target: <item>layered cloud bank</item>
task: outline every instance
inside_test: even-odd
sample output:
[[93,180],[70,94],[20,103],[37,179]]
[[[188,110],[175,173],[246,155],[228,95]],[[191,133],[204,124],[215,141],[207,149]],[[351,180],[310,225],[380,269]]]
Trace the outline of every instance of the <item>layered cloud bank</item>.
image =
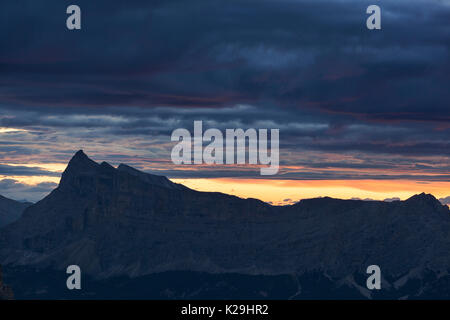
[[[425,189],[431,185],[439,197],[446,198],[450,174],[449,44],[450,7],[448,1],[383,1],[383,30],[371,33],[364,27],[365,9],[372,1],[289,1],[285,0],[239,1],[129,1],[125,4],[112,4],[108,1],[77,1],[83,11],[83,29],[79,32],[68,32],[64,25],[65,4],[55,0],[38,3],[23,0],[1,4],[0,22],[9,25],[0,29],[0,183],[2,192],[35,201],[54,187],[65,164],[75,150],[83,148],[97,159],[116,163],[125,162],[144,170],[167,175],[173,179],[184,179],[202,188],[198,179],[256,179],[260,168],[245,166],[174,166],[170,160],[170,134],[174,128],[192,128],[194,120],[202,120],[207,128],[280,128],[280,172],[273,180],[304,181],[322,181],[322,192],[330,181],[374,181],[372,187],[390,185],[396,181],[406,181],[400,194],[386,193],[379,195],[380,199],[406,196],[411,184],[422,183]],[[375,196],[358,187],[355,196],[362,198]],[[330,191],[339,197],[341,186]],[[287,195],[279,199],[299,199]]]

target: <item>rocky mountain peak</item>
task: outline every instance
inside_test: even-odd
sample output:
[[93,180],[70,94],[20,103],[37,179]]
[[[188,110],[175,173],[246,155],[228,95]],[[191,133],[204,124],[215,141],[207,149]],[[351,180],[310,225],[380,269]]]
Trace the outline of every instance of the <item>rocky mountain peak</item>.
[[[97,178],[101,177],[101,180],[104,182],[109,179],[114,179],[119,173],[122,177],[131,176],[136,177],[145,183],[165,188],[181,190],[187,190],[188,188],[170,181],[167,177],[146,173],[124,164],[120,164],[117,169],[108,163],[106,162],[98,163],[92,160],[80,149],[72,158],[62,176],[60,186],[63,188],[68,187],[86,191],[95,189],[94,184],[98,182]],[[111,184],[114,180],[110,180]]]
[[88,171],[92,169],[96,169],[99,165],[94,161],[89,158],[83,151],[84,150],[79,150],[72,158],[69,162],[65,172],[70,171]]
[[93,175],[96,171],[100,165],[95,162],[88,157],[82,150],[78,150],[69,162],[68,165],[62,175],[61,184],[63,184],[68,181],[69,181],[74,177],[84,175]]
[[427,205],[435,207],[439,207],[442,206],[441,202],[431,194],[422,193],[413,196],[406,200],[407,203],[411,203]]

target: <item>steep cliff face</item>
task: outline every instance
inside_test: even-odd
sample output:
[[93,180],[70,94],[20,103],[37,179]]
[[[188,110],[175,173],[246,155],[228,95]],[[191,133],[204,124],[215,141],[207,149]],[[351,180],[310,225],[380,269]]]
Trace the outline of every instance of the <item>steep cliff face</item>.
[[85,273],[100,278],[124,275],[135,277],[159,272],[183,270],[213,273],[236,273],[254,275],[304,274],[310,272],[318,272],[332,278],[351,282],[350,276],[356,272],[365,273],[366,265],[375,264],[380,266],[393,287],[396,282],[400,287],[409,278],[431,271],[438,275],[448,271],[450,259],[450,216],[448,208],[441,205],[433,196],[423,194],[399,202],[354,201],[325,198],[305,200],[293,206],[275,207],[254,199],[243,199],[219,193],[197,192],[172,183],[167,178],[150,175],[122,166],[116,169],[106,163],[98,164],[91,160],[82,152],[78,152],[70,162],[57,189],[44,199],[26,210],[21,219],[0,232],[0,262],[7,265],[27,265],[63,269],[72,264],[78,264]]
[[0,268],[0,300],[10,300],[14,298],[14,295],[12,289],[3,283],[3,275],[1,265]]
[[207,193],[197,192],[171,182],[165,178],[138,172],[131,172],[122,165],[118,170],[106,163],[98,164],[91,160],[82,152],[78,152],[70,162],[62,177],[60,184],[51,194],[25,211],[21,220],[0,232],[0,260],[5,264],[15,264],[49,266],[64,269],[68,263],[82,266],[84,272],[103,277],[120,274],[139,275],[169,269],[203,269],[209,265],[215,270],[221,269],[214,266],[213,257],[199,261],[196,256],[200,253],[213,254],[215,249],[211,246],[204,251],[203,246],[208,244],[209,238],[216,238],[217,233],[225,232],[222,237],[235,237],[228,232],[242,234],[240,224],[255,219],[272,211],[272,207],[260,201],[254,200],[245,200],[219,193]]

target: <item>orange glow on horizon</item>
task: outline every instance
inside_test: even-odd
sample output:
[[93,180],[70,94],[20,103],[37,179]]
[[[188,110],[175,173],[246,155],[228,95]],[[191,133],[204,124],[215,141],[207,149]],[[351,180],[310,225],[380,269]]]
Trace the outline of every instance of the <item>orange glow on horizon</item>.
[[[59,184],[60,181],[60,177],[44,176],[10,176],[0,175],[0,182],[3,180],[9,179],[17,181],[19,183],[25,184],[30,186],[34,186],[40,183],[49,182]],[[1,195],[1,190],[0,193]]]
[[[294,203],[302,199],[314,198],[327,196],[335,198],[346,199],[357,198],[364,199],[383,200],[387,198],[399,198],[403,200],[423,192],[432,194],[438,199],[450,196],[450,182],[436,181],[390,180],[289,180],[263,179],[224,178],[189,178],[185,179],[170,179],[174,182],[182,184],[188,187],[199,191],[220,192],[237,196],[243,198],[254,198],[277,205],[286,205]],[[45,182],[59,183],[61,177],[47,176],[14,176],[0,175],[0,181],[6,179],[12,179],[20,183],[32,186]],[[61,173],[67,165],[59,163],[17,163],[8,165],[17,166],[36,167],[47,171]]]
[[442,198],[448,196],[450,192],[450,182],[421,182],[405,180],[281,180],[259,179],[239,179],[222,178],[218,179],[172,179],[172,181],[183,184],[193,189],[200,191],[210,191],[221,192],[238,196],[244,198],[254,198],[280,205],[285,204],[291,204],[299,200],[304,199],[322,197],[326,196],[343,199],[359,198],[364,199],[369,198],[375,200],[383,200],[387,198],[398,198],[404,200],[416,194],[424,192],[433,194],[437,198]]

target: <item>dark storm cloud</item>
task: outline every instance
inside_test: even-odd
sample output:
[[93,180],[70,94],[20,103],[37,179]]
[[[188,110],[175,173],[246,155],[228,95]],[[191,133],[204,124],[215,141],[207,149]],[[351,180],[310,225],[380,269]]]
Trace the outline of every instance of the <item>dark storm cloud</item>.
[[390,121],[394,120],[449,121],[449,113],[446,103],[449,99],[448,19],[450,15],[448,3],[436,1],[384,1],[383,32],[369,32],[364,26],[365,10],[370,1],[248,1],[128,1],[126,6],[108,1],[78,1],[83,13],[83,30],[71,33],[64,28],[66,1],[48,1],[41,3],[21,0],[2,4],[2,17],[0,67],[2,71],[2,102],[11,104],[71,106],[135,106],[220,107],[243,103],[267,104],[276,107],[307,108],[318,111],[356,115],[366,119]]
[[[0,137],[0,157],[13,159],[42,154],[40,160],[67,161],[77,148],[85,148],[108,161],[142,165],[145,159],[170,159],[170,133],[176,128],[192,128],[194,120],[203,120],[205,128],[280,128],[281,165],[309,167],[303,171],[281,172],[283,177],[321,179],[374,178],[366,172],[359,175],[343,170],[376,169],[379,178],[395,177],[408,178],[404,173],[379,174],[405,168],[423,178],[448,180],[450,148],[449,73],[450,7],[448,1],[422,0],[386,0],[381,3],[383,30],[374,32],[365,28],[366,8],[374,1],[330,0],[326,1],[262,0],[128,1],[124,2],[76,0],[82,11],[82,31],[69,31],[65,28],[66,8],[72,1],[50,0],[43,2],[16,0],[0,4],[0,127],[26,129],[27,133],[9,133]],[[170,170],[165,163],[156,161],[170,177],[254,176],[258,170]],[[354,158],[341,159],[343,154]],[[319,169],[334,169],[328,173]]]

